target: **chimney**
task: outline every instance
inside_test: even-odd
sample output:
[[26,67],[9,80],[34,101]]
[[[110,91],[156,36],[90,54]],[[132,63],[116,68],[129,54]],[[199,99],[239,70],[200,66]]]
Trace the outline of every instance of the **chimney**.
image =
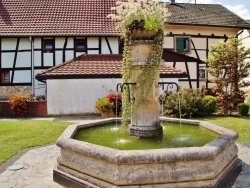
[[170,4],[175,4],[175,0],[170,0]]

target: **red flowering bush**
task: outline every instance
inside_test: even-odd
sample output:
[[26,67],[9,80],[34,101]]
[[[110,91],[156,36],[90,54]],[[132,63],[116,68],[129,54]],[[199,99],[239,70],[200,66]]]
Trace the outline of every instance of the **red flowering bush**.
[[122,98],[122,94],[121,93],[115,94],[116,93],[111,93],[106,96],[109,102],[115,102],[116,100],[120,100],[121,102]]
[[122,105],[122,97],[121,93],[115,94],[117,93],[111,93],[106,96],[98,99],[96,103],[96,108],[99,112],[103,113],[102,112],[108,113],[113,111],[114,114],[119,115],[121,111]]
[[27,109],[28,105],[27,102],[31,100],[31,98],[30,94],[26,94],[12,93],[10,97],[7,102],[9,103],[10,107],[10,108],[13,112],[14,114],[19,115],[25,115],[27,113]]

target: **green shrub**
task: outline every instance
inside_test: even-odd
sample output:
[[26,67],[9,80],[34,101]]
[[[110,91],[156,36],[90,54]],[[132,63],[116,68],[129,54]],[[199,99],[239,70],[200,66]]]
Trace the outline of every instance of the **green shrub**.
[[217,110],[217,101],[216,97],[209,95],[208,95],[204,97],[203,100],[203,101],[205,104],[206,113],[210,115],[211,114],[216,112]]
[[180,99],[181,117],[190,118],[196,116],[203,116],[206,114],[205,103],[203,100],[204,94],[205,93],[197,89],[183,89],[179,94],[177,93],[171,92],[167,93],[164,108],[164,114],[169,114],[175,117],[180,117],[179,102]]
[[249,111],[249,105],[248,105],[244,103],[239,103],[237,106],[237,110],[239,114],[243,116],[247,116]]

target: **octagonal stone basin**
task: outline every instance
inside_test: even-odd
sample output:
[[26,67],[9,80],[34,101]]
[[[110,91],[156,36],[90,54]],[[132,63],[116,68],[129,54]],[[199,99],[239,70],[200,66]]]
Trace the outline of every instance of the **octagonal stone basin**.
[[[60,153],[57,159],[57,165],[53,172],[54,181],[66,187],[124,187],[128,188],[143,187],[147,188],[150,187],[158,188],[166,187],[175,188],[179,187],[183,188],[188,187],[215,187],[221,184],[227,175],[240,164],[237,156],[238,150],[234,142],[238,136],[235,132],[205,121],[187,120],[180,120],[186,124],[193,124],[207,128],[220,134],[220,136],[214,140],[201,147],[173,148],[144,150],[118,150],[73,139],[74,135],[78,129],[110,123],[114,123],[117,119],[112,119],[96,120],[90,123],[82,124],[77,124],[69,126],[57,141],[57,145],[61,148]],[[166,121],[179,123],[180,119],[168,118],[161,118],[162,121]]]

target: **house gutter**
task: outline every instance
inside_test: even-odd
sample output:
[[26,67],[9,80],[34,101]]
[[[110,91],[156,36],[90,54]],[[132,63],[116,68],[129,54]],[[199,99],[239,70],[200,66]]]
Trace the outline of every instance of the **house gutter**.
[[32,68],[31,73],[32,90],[32,96],[35,96],[35,84],[34,69],[34,42],[32,38],[32,36],[29,37],[29,38],[31,42],[31,70]]

